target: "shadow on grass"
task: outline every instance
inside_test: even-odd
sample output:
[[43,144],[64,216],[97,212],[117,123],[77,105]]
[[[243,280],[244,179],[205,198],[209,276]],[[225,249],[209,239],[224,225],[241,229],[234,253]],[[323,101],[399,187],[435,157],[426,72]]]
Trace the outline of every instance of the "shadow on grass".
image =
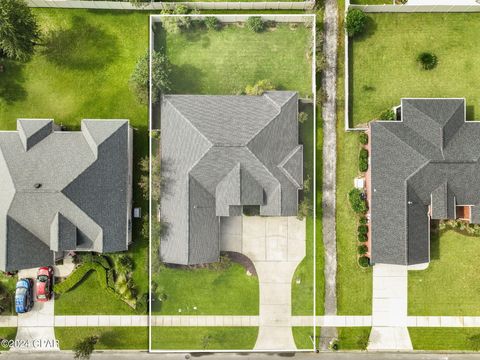
[[187,64],[179,66],[172,64],[172,70],[171,74],[172,84],[172,93],[179,94],[196,94],[201,93],[200,80],[204,73],[204,71],[197,67]]
[[372,36],[376,32],[377,28],[377,24],[373,18],[369,16],[367,16],[366,24],[365,29],[361,34],[355,36],[350,40],[352,41],[361,42],[366,40]]
[[437,220],[431,220],[431,225],[430,223],[431,228],[430,233],[430,256],[431,260],[438,260],[440,257],[440,236],[439,221]]
[[44,46],[42,53],[48,61],[58,66],[79,70],[97,70],[103,68],[115,59],[117,52],[117,40],[115,36],[109,34],[100,28],[90,24],[82,17],[76,16],[72,18],[72,24],[70,28],[57,30],[49,32],[45,37]]
[[19,63],[8,61],[4,61],[4,72],[0,74],[0,99],[3,99],[7,104],[11,104],[17,101],[25,100],[27,93],[22,84],[25,80],[23,71],[24,65]]

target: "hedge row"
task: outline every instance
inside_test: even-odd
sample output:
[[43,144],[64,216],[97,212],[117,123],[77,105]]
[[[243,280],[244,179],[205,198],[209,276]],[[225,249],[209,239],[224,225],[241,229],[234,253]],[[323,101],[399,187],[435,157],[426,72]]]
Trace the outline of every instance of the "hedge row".
[[65,280],[60,283],[54,285],[54,289],[55,293],[59,294],[63,294],[71,289],[76,285],[91,271],[95,271],[96,273],[97,279],[102,287],[108,289],[109,287],[107,284],[107,271],[100,263],[94,262],[85,263],[76,268]]
[[364,148],[363,147],[360,151],[359,156],[359,168],[360,172],[366,172],[368,169],[368,150]]

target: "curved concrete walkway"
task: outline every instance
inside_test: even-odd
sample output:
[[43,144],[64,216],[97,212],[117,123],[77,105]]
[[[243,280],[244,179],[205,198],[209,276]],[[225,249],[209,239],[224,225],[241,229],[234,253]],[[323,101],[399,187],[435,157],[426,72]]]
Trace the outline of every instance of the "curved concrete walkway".
[[300,221],[294,217],[245,217],[222,218],[222,235],[221,250],[239,252],[249,257],[254,264],[259,280],[260,304],[258,320],[259,332],[254,350],[296,350],[291,328],[291,285],[294,272],[306,254],[305,244],[306,228],[305,221]]
[[[325,315],[335,315],[337,311],[336,288],[337,261],[336,256],[336,168],[336,86],[337,64],[338,18],[337,0],[325,0],[323,42],[326,65],[323,72],[322,85],[327,98],[322,107],[323,127],[323,182],[322,187],[323,237],[325,256],[324,274],[325,280]],[[323,350],[327,350],[331,340],[337,336],[336,328],[322,327],[321,331],[319,348]]]

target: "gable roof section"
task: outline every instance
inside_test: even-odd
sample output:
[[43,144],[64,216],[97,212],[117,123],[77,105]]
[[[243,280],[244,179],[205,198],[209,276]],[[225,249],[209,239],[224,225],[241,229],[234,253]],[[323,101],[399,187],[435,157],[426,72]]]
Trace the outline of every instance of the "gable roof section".
[[[191,264],[216,261],[219,256],[219,216],[232,216],[241,215],[241,205],[259,205],[262,215],[296,215],[299,186],[291,181],[278,166],[284,158],[298,148],[297,94],[293,92],[268,92],[261,96],[224,96],[168,95],[163,97],[161,118],[162,138],[162,170],[167,178],[166,187],[162,194],[161,210],[162,221],[167,229],[161,241],[160,253],[162,260],[168,263]],[[288,166],[292,172],[302,166],[293,162],[304,160],[296,154]],[[257,138],[263,138],[263,144],[257,143]]]
[[431,205],[431,217],[435,219],[455,218],[455,204],[480,205],[480,162],[480,123],[465,122],[465,99],[402,99],[402,121],[378,121],[370,123],[371,141],[370,165],[372,190],[371,197],[372,259],[373,263],[410,264],[429,262],[429,221],[428,210]]

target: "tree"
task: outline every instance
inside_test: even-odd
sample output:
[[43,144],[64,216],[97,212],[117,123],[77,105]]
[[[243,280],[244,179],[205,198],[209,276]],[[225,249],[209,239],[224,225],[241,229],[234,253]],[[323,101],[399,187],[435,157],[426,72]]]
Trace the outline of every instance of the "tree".
[[248,85],[245,90],[246,95],[261,95],[266,91],[275,89],[275,86],[268,80],[261,80],[252,86]]
[[[161,93],[169,91],[171,88],[170,76],[171,70],[171,65],[165,54],[161,50],[152,52],[152,91],[151,95],[152,99],[152,103],[158,103]],[[139,59],[133,72],[130,79],[130,84],[132,89],[140,102],[145,104],[148,103],[149,83],[149,57],[148,52]]]
[[24,61],[28,60],[34,54],[34,49],[40,38],[40,31],[36,19],[29,8],[23,0],[0,0],[0,55],[13,60]]
[[94,348],[97,343],[99,339],[99,336],[93,335],[95,336],[90,336],[85,338],[79,342],[73,347],[74,353],[74,357],[75,359],[79,359],[88,360],[93,352]]
[[262,32],[265,28],[265,24],[261,17],[259,16],[252,16],[248,18],[246,22],[246,27],[250,30],[257,33]]
[[361,10],[357,9],[350,9],[347,14],[345,25],[348,36],[352,37],[360,34],[365,30],[367,21],[367,17],[365,13]]

